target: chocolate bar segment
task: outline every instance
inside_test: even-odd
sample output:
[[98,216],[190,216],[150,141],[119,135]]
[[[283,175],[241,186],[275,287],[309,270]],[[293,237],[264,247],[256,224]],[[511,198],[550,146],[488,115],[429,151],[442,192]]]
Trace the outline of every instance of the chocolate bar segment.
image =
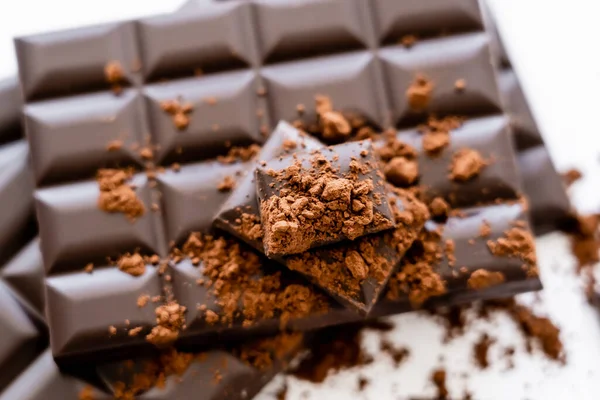
[[[419,183],[426,187],[426,196],[430,199],[437,197],[443,197],[451,206],[460,208],[472,206],[477,203],[485,204],[499,200],[509,200],[517,198],[521,189],[518,172],[515,167],[516,160],[514,155],[508,122],[506,118],[502,116],[465,120],[459,127],[450,131],[449,146],[440,153],[432,156],[423,150],[423,133],[416,129],[399,131],[397,135],[398,139],[413,146],[419,151],[418,161],[420,174]],[[489,160],[489,164],[483,169],[476,179],[469,180],[465,182],[458,182],[450,178],[450,168],[453,158],[458,150],[467,148],[478,151],[484,159]]]
[[105,67],[109,62],[118,63],[121,70],[119,82],[124,85],[138,84],[140,80],[134,68],[140,62],[136,44],[134,23],[122,22],[46,34],[17,39],[15,43],[24,97],[28,101],[57,96],[70,95],[87,91],[109,89],[110,85],[105,74]]
[[[158,188],[161,194],[165,217],[164,218],[166,238],[169,243],[180,245],[186,240],[190,232],[199,232],[210,233],[212,229],[213,218],[221,206],[231,198],[229,190],[218,190],[219,186],[227,177],[242,183],[236,183],[233,190],[237,191],[247,177],[252,176],[251,170],[252,166],[250,162],[245,163],[237,162],[229,165],[217,160],[210,160],[204,162],[184,165],[179,171],[168,171],[158,176]],[[200,204],[203,212],[197,212]]]
[[376,157],[370,141],[349,143],[325,148],[309,154],[288,156],[283,158],[271,160],[256,170],[256,186],[260,204],[262,225],[264,232],[263,242],[266,256],[273,257],[301,253],[310,249],[348,239],[353,240],[359,237],[394,227],[392,212],[386,197],[386,193]]
[[[194,161],[211,158],[227,150],[226,144],[242,146],[264,141],[264,137],[261,133],[261,126],[266,120],[264,101],[257,96],[258,78],[253,71],[244,70],[181,80],[173,82],[150,85],[145,88],[145,94],[148,104],[150,120],[153,134],[153,142],[157,145],[156,160],[163,165],[175,162]],[[191,106],[190,122],[183,132],[173,123],[171,115],[163,110],[163,103],[176,99]],[[256,115],[262,109],[261,117]]]
[[215,72],[246,68],[256,65],[257,58],[251,20],[251,7],[245,2],[231,2],[227,4],[214,4],[210,2],[203,2],[198,9],[190,12],[170,14],[147,18],[139,21],[138,25],[144,75],[146,81],[155,81],[168,78],[209,74]]
[[51,183],[93,178],[97,169],[119,166],[123,167],[132,165],[142,169],[145,163],[140,154],[140,149],[144,147],[149,140],[147,136],[148,128],[139,117],[144,105],[142,97],[134,90],[124,90],[118,97],[108,91],[40,102],[27,105],[24,111],[26,127],[32,155],[35,176],[38,185]]

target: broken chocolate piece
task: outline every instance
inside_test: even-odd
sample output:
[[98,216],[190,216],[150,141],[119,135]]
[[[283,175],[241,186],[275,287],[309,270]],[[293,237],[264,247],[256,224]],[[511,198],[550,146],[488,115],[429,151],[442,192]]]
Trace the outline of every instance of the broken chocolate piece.
[[[260,202],[261,221],[264,232],[263,244],[266,256],[275,257],[301,253],[313,248],[338,242],[344,240],[354,240],[362,236],[394,227],[392,211],[388,203],[376,158],[370,141],[352,142],[315,151],[311,154],[295,155],[271,161],[256,170],[257,190]],[[362,156],[363,150],[367,150],[367,154]]]

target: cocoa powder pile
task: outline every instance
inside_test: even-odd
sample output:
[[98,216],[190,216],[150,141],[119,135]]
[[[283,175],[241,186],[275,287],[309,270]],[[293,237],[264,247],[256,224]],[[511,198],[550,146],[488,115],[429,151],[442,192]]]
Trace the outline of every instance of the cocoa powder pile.
[[182,248],[173,250],[171,259],[175,264],[187,257],[197,266],[201,266],[205,279],[197,283],[206,287],[220,309],[217,316],[205,309],[207,323],[213,324],[218,322],[225,325],[232,325],[234,318],[243,317],[243,326],[247,327],[262,319],[279,318],[283,327],[291,319],[318,314],[328,310],[328,299],[313,289],[309,284],[284,284],[280,271],[270,275],[264,275],[265,260],[261,259],[255,252],[235,240],[198,233],[192,233]]
[[109,213],[122,213],[132,221],[145,214],[145,207],[141,200],[138,198],[133,186],[127,183],[133,177],[133,170],[115,169],[100,169],[97,173],[96,178],[99,186],[100,192],[98,200],[98,208]]
[[364,235],[378,232],[393,227],[392,212],[385,198],[385,190],[377,174],[377,163],[370,144],[366,142],[355,142],[329,148],[322,152],[318,151],[306,156],[294,155],[283,159],[269,162],[266,167],[257,169],[257,185],[260,202],[261,221],[264,232],[263,242],[266,254],[270,257],[302,253],[311,248],[334,243],[346,239],[353,240]]

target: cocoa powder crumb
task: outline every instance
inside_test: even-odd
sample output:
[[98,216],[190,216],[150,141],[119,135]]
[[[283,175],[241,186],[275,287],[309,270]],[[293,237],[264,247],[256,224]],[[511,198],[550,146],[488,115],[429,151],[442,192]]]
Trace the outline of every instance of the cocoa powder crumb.
[[130,337],[134,337],[136,336],[142,331],[143,327],[137,327],[132,329],[131,328],[128,332],[128,334]]
[[185,317],[186,307],[180,305],[175,302],[171,302],[167,304],[159,306],[155,309],[156,319],[157,324],[146,337],[146,340],[158,347],[164,347],[174,342],[179,337],[179,332],[185,324]]
[[577,169],[570,169],[565,172],[561,174],[561,175],[566,186],[568,187],[579,180],[583,177],[583,174]]
[[423,133],[422,142],[423,149],[430,157],[434,157],[440,154],[450,143],[450,132],[460,127],[463,123],[463,119],[455,116],[448,116],[440,119],[430,116],[426,124],[420,126],[419,130]]
[[410,350],[405,347],[396,347],[393,343],[388,340],[382,340],[380,345],[380,349],[391,357],[394,363],[394,365],[397,369],[410,355]]
[[120,140],[113,140],[108,143],[106,148],[108,152],[109,151],[117,151],[121,149],[123,145],[123,142]]
[[527,270],[528,275],[533,277],[538,276],[537,260],[536,258],[534,238],[529,230],[518,227],[514,227],[504,232],[504,236],[495,241],[488,240],[487,245],[492,254],[501,257],[513,257],[518,258],[525,262],[525,266]]
[[466,89],[467,83],[465,79],[461,78],[462,79],[457,79],[454,86],[457,92],[462,92]]
[[79,400],[94,400],[93,387],[88,385],[88,386],[83,387],[80,391],[78,396]]
[[449,393],[446,384],[446,373],[445,369],[439,368],[432,372],[431,379],[432,383],[436,386],[437,394],[436,400],[443,400],[448,399],[448,395]]
[[125,77],[124,71],[119,61],[110,61],[105,65],[104,69],[104,73],[106,81],[111,84],[118,84],[122,82]]
[[412,83],[406,91],[406,95],[410,108],[415,111],[421,111],[425,110],[428,106],[430,102],[432,93],[434,86],[432,82],[423,74],[418,74]]
[[176,100],[165,100],[160,103],[161,109],[172,116],[173,123],[178,130],[183,130],[187,128],[190,123],[190,119],[189,114],[191,114],[193,110],[193,105],[190,103],[186,103],[182,104],[179,100],[175,99]]
[[452,267],[454,266],[456,262],[456,258],[454,253],[455,251],[455,242],[451,239],[446,239],[444,249],[448,264],[451,268]]
[[117,328],[114,326],[109,326],[108,331],[109,331],[109,335],[112,336],[116,335],[117,331]]
[[415,45],[418,40],[418,36],[411,34],[406,34],[401,37],[399,43],[403,46],[407,48],[410,48]]
[[405,187],[415,183],[419,175],[418,163],[414,160],[409,160],[403,157],[395,157],[386,164],[384,171],[385,176],[388,182],[400,187]]
[[206,322],[210,325],[214,325],[215,324],[219,321],[219,317],[214,311],[210,310],[206,310],[205,317]]
[[84,271],[88,273],[92,273],[94,268],[94,267],[93,263],[89,263],[85,266]]
[[480,237],[485,238],[490,236],[491,232],[491,226],[488,221],[483,221],[479,229],[479,233]]
[[485,369],[489,366],[488,353],[490,348],[495,341],[490,338],[488,334],[483,333],[480,338],[474,345],[474,352],[475,360],[479,368]]
[[256,144],[253,144],[246,147],[232,147],[225,156],[218,156],[217,159],[220,162],[224,164],[232,164],[239,161],[244,162],[252,160],[260,151],[260,146]]
[[316,109],[318,115],[319,133],[321,134],[322,138],[328,141],[338,141],[346,139],[350,135],[352,128],[349,121],[340,112],[334,111],[331,99],[327,96],[315,95]]
[[126,183],[132,176],[131,171],[115,169],[100,169],[96,177],[100,190],[98,201],[98,208],[104,211],[111,213],[119,212],[125,214],[129,219],[134,220],[145,213],[145,208],[143,204],[136,194],[132,186]]
[[137,300],[137,306],[141,308],[147,305],[150,300],[150,296],[148,295],[140,295]]
[[456,182],[465,182],[470,180],[479,175],[483,169],[488,164],[477,150],[467,148],[463,148],[455,153],[451,164],[449,178]]
[[144,274],[146,266],[144,258],[140,254],[136,253],[133,254],[127,253],[122,255],[117,262],[117,264],[120,270],[133,276],[140,276]]
[[600,241],[598,237],[598,230],[600,219],[599,214],[591,214],[589,215],[577,215],[575,230],[570,234],[571,248],[572,253],[577,259],[579,272],[588,267],[600,262]]
[[435,197],[429,205],[429,209],[431,213],[432,217],[443,222],[447,219],[450,211],[450,206],[443,198],[439,197]]
[[482,290],[505,282],[505,275],[501,272],[496,272],[490,271],[483,269],[479,269],[473,272],[472,272],[467,282],[467,286],[471,289],[476,290]]
[[225,176],[223,180],[218,184],[217,189],[222,192],[228,192],[234,189],[236,184],[236,183],[235,179],[231,176]]

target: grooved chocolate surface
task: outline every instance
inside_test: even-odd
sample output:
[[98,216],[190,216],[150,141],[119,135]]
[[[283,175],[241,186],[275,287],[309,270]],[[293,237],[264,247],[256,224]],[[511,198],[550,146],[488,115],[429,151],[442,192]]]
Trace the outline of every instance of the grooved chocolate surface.
[[[455,187],[440,179],[441,162],[423,160],[423,179],[433,194],[456,199],[455,206],[469,209],[484,200],[517,200],[519,185],[508,133],[493,116],[501,113],[501,103],[477,1],[417,3],[384,0],[370,2],[333,0],[280,2],[278,1],[206,3],[187,12],[16,39],[21,81],[27,105],[24,109],[37,184],[36,201],[49,302],[47,306],[53,355],[60,358],[124,353],[138,346],[144,347],[154,306],[139,310],[132,300],[165,287],[165,277],[155,274],[156,266],[147,266],[144,275],[132,278],[105,259],[138,250],[144,254],[166,256],[170,240],[180,244],[190,231],[212,232],[209,222],[222,208],[226,195],[217,189],[217,176],[229,176],[239,185],[250,167],[240,162],[221,166],[215,158],[232,146],[264,142],[279,119],[315,123],[314,96],[327,95],[336,109],[363,117],[373,127],[410,129],[427,119],[429,113],[459,115],[481,122],[490,133],[481,136],[456,133],[457,142],[497,157],[476,181]],[[199,303],[220,312],[204,288],[196,284],[204,272],[186,258],[172,267],[172,284],[175,299],[187,307],[187,328],[181,332],[182,343],[204,343],[218,335],[225,338],[247,333],[240,320],[211,326],[197,307]],[[147,211],[133,222],[120,213],[108,214],[97,208],[98,184],[91,179],[98,168],[132,166],[136,172],[132,182]],[[288,322],[293,327],[304,329],[360,318],[332,302],[331,312]],[[434,84],[428,105],[422,113],[411,109],[405,93],[421,73]],[[530,290],[539,288],[539,281],[507,273],[507,281],[494,290]],[[172,115],[164,111],[164,102],[175,100],[190,107],[187,126],[177,126]],[[153,145],[151,160],[158,172],[156,187],[144,174],[148,162],[140,162],[138,149]],[[109,63],[118,63],[124,72],[116,87],[105,79],[104,70]],[[278,316],[257,322],[254,331],[267,332],[280,328]],[[406,297],[393,302],[389,313],[411,309]],[[407,33],[421,38],[410,48],[399,44]],[[143,328],[138,336],[127,336],[127,320]],[[447,302],[473,295],[464,287],[451,295]],[[68,326],[63,324],[61,310],[69,309],[72,317]],[[289,281],[315,289],[294,274]],[[117,151],[106,150],[115,139],[123,143]],[[466,80],[466,90],[456,90],[456,81]],[[83,270],[90,262],[95,265],[91,275]],[[315,38],[315,46],[306,47],[306,38]],[[108,327],[113,325],[119,334],[111,337]],[[265,275],[277,268],[266,264]],[[318,15],[314,18],[295,18],[296,15]],[[57,143],[47,144],[48,137],[55,137]],[[277,25],[275,17],[290,23]],[[511,259],[502,266],[514,268]]]

